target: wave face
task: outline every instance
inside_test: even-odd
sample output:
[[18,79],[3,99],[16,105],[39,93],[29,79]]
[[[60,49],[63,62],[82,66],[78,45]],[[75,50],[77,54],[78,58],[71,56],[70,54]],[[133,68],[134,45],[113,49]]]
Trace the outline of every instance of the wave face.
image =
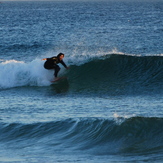
[[30,124],[26,124],[12,123],[10,124],[0,123],[0,143],[10,142],[10,145],[17,143],[17,144],[21,149],[25,143],[29,146],[33,146],[37,147],[37,145],[42,147],[42,149],[46,143],[46,149],[53,147],[55,150],[59,150],[59,148],[66,150],[79,150],[77,151],[84,150],[89,153],[97,155],[107,155],[116,153],[120,153],[133,154],[131,153],[140,154],[149,154],[152,152],[163,152],[163,129],[162,131],[163,119],[161,118],[157,118],[153,117],[149,118],[143,117],[133,117],[128,119],[120,118],[116,119],[90,118],[80,118],[72,119],[58,120],[50,122],[46,122]]
[[151,91],[156,92],[161,91],[163,80],[163,56],[146,56],[142,57],[136,56],[121,55],[113,54],[106,57],[102,57],[97,59],[94,59],[80,66],[73,66],[68,74],[75,84],[73,85],[80,90],[86,89],[90,91],[100,91],[104,93],[115,92],[123,93],[128,92],[140,92]]
[[[78,59],[75,60],[75,63],[72,64],[70,70],[67,72],[62,72],[59,74],[67,76],[67,81],[60,83],[60,87],[64,87],[68,82],[68,90],[72,91],[83,92],[94,92],[92,93],[100,92],[104,94],[107,93],[117,93],[121,94],[128,93],[143,93],[147,92],[162,93],[163,73],[163,56],[134,56],[115,54],[111,54],[109,55],[104,55],[99,57],[89,58],[82,63],[78,64]],[[51,84],[50,81],[53,76],[53,71],[48,71],[43,68],[43,62],[37,59],[29,63],[15,61],[13,60],[9,61],[1,62],[0,67],[1,69],[0,76],[3,76],[0,80],[0,89],[20,86],[46,86]]]

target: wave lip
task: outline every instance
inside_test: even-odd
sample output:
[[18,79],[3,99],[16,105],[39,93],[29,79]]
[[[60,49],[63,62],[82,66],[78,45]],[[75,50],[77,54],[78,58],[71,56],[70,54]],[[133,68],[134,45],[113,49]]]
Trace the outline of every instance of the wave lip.
[[128,119],[120,118],[114,120],[101,118],[84,118],[68,119],[49,122],[29,124],[21,124],[17,123],[7,124],[1,123],[0,125],[1,139],[0,143],[4,143],[10,141],[10,143],[18,142],[19,146],[23,145],[30,142],[32,146],[33,145],[38,145],[37,143],[42,142],[42,146],[49,146],[50,149],[52,145],[56,149],[63,147],[67,150],[75,150],[82,151],[84,150],[92,154],[101,155],[106,155],[122,153],[131,154],[150,154],[154,152],[163,152],[163,130],[162,132],[163,119],[154,117],[133,117]]

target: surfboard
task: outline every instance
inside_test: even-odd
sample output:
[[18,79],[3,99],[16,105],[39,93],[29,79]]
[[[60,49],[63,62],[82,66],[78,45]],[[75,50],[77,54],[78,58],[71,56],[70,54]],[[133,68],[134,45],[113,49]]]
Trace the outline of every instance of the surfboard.
[[58,77],[58,79],[56,80],[51,81],[52,83],[59,82],[61,80],[66,79],[66,77]]

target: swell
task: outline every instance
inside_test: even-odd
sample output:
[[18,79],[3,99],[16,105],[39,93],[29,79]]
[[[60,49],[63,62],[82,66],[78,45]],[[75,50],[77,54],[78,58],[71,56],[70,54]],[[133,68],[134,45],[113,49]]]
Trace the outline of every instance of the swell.
[[68,150],[85,150],[89,152],[93,153],[97,155],[104,155],[116,153],[140,153],[163,152],[163,132],[162,128],[163,122],[163,118],[150,117],[134,117],[126,119],[122,118],[114,119],[92,118],[84,118],[68,119],[49,122],[30,124],[24,124],[14,123],[10,124],[0,123],[0,142],[1,144],[9,142],[12,143],[18,142],[20,146],[30,141],[31,145],[37,145],[37,142],[42,143],[42,145],[53,146],[53,148],[57,149],[61,146]]

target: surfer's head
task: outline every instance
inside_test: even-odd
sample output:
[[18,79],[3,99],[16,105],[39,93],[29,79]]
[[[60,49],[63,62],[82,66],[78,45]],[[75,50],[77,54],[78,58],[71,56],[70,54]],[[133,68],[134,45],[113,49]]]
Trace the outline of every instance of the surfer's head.
[[58,59],[61,60],[64,58],[64,54],[63,53],[59,53],[57,56]]

